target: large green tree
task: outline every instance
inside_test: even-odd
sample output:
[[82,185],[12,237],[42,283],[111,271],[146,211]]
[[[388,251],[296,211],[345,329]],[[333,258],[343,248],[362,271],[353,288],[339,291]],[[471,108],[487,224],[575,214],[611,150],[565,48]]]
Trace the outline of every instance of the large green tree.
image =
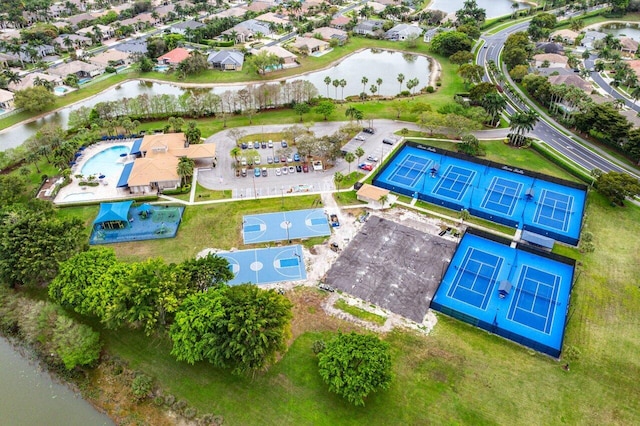
[[342,396],[355,405],[364,405],[365,398],[372,392],[382,389],[388,389],[392,379],[391,367],[392,363],[388,344],[380,340],[376,335],[362,335],[353,332],[349,334],[340,333],[326,344],[325,348],[318,355],[319,373],[325,383],[329,385],[329,390]]
[[620,172],[610,172],[605,174],[600,175],[597,180],[596,185],[597,190],[609,199],[613,203],[620,205],[624,205],[624,200],[629,197],[633,197],[640,194],[640,182],[635,178],[626,173]]
[[470,51],[472,46],[472,41],[467,34],[456,31],[450,31],[448,32],[442,32],[433,37],[431,44],[431,49],[435,52],[448,57],[459,51]]
[[14,101],[16,108],[23,108],[29,112],[39,112],[48,108],[54,104],[56,98],[54,94],[42,86],[34,86],[29,88],[15,92],[14,97]]
[[335,111],[336,107],[334,103],[330,101],[326,100],[328,101],[322,101],[315,107],[315,111],[320,114],[324,116],[324,120],[327,120],[329,115],[330,115]]
[[224,258],[210,253],[207,255],[199,258],[189,259],[182,262],[178,267],[178,275],[187,282],[187,285],[195,291],[205,291],[211,287],[216,287],[233,279],[234,275],[229,268],[229,262]]
[[189,296],[180,307],[170,330],[170,335],[173,342],[172,354],[179,360],[191,363],[206,360],[218,367],[231,368],[235,374],[254,373],[263,369],[276,360],[276,355],[286,349],[286,339],[290,336],[291,304],[288,299],[272,290],[263,290],[251,284],[243,284],[238,286],[214,288]]

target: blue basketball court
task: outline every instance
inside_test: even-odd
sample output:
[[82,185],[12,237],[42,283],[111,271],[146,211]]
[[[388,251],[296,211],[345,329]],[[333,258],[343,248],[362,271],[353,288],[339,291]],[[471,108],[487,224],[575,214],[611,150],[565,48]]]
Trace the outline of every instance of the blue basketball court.
[[228,260],[231,269],[235,276],[228,284],[232,285],[247,283],[252,283],[257,285],[288,281],[306,280],[306,271],[301,245],[293,245],[291,246],[256,249],[217,253],[219,256]]
[[473,215],[509,226],[516,227],[577,246],[580,233],[586,198],[586,189],[584,185],[555,178],[537,173],[479,159],[461,159],[455,153],[407,141],[377,173],[372,183],[376,186],[458,211],[466,208]]
[[508,240],[501,240],[478,231],[466,231],[431,303],[431,308],[544,353],[558,357],[561,351],[574,272],[574,261],[556,255],[546,254],[522,245],[511,249]]
[[314,237],[319,236],[327,236],[331,234],[328,218],[323,209],[308,209],[283,212],[254,215],[247,215],[243,216],[243,239],[245,244],[249,244],[289,240]]

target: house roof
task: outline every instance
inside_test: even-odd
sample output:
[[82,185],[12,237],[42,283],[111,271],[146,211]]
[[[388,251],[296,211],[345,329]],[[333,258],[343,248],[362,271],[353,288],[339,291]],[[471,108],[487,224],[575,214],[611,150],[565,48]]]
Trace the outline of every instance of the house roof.
[[564,84],[568,86],[575,86],[587,93],[591,93],[594,87],[588,82],[583,79],[579,76],[573,73],[571,74],[549,76],[548,79],[549,82],[554,85],[560,85]]
[[357,192],[356,196],[377,201],[380,197],[388,195],[391,191],[384,189],[365,183]]
[[170,63],[176,64],[184,60],[188,57],[190,52],[186,49],[179,47],[174,49],[159,57],[158,60],[168,61]]
[[628,50],[632,52],[636,52],[638,50],[639,44],[638,42],[628,37],[620,37],[619,40],[622,48],[626,50]]
[[561,38],[566,38],[575,40],[579,35],[577,32],[567,29],[561,29],[550,34],[550,38],[554,38],[558,36],[563,37]]
[[241,52],[233,50],[225,51],[211,52],[206,60],[211,63],[230,64],[242,65],[244,60],[244,56]]
[[290,52],[282,47],[277,45],[272,45],[274,46],[265,46],[259,49],[258,48],[258,52],[262,51],[266,51],[284,59],[289,58],[296,58],[296,55]]
[[567,57],[562,55],[551,53],[546,53],[544,54],[538,54],[533,56],[533,59],[538,62],[541,62],[548,61],[551,63],[561,64],[565,64],[566,65],[568,61]]
[[539,42],[541,43],[536,43],[536,49],[543,50],[545,54],[546,53],[555,53],[564,52],[564,47],[562,44],[553,42]]
[[12,92],[2,89],[0,89],[0,102],[5,102],[10,101],[14,98],[14,94]]
[[101,69],[98,66],[81,61],[76,60],[71,62],[62,64],[56,67],[49,68],[49,72],[52,74],[57,75],[62,77],[66,77],[67,75],[74,74],[80,71],[89,73],[94,71],[98,71]]
[[179,181],[180,179],[177,173],[177,167],[179,162],[179,158],[172,155],[165,155],[152,158],[140,158],[136,159],[127,182],[128,186],[146,186],[154,182],[164,182]]
[[276,14],[272,12],[267,12],[269,13],[266,13],[256,17],[255,20],[263,22],[267,22],[275,24],[279,24],[284,25],[289,23],[289,20],[283,15]]
[[42,80],[53,81],[51,82],[57,83],[62,81],[61,76],[55,76],[38,72],[34,72],[22,76],[20,82],[16,83],[10,83],[8,86],[9,89],[14,92],[16,91],[25,89],[34,86],[34,81],[38,78]]
[[173,27],[171,28],[182,29],[195,29],[206,26],[204,24],[194,20],[189,20],[187,21],[181,22],[171,26]]
[[233,7],[218,13],[217,13],[211,16],[219,18],[232,17],[239,17],[244,15],[244,14],[248,11],[244,9],[239,7]]
[[388,32],[387,30],[387,34],[401,33],[406,34],[416,34],[418,35],[422,33],[422,29],[414,25],[403,24],[399,24],[391,28]]
[[268,2],[260,1],[255,1],[250,4],[245,5],[247,6],[242,6],[243,9],[250,11],[257,12],[261,12],[266,10],[270,8],[273,4]]
[[140,53],[145,54],[147,51],[147,43],[146,39],[136,39],[127,41],[123,43],[117,44],[114,48],[119,51],[133,53]]
[[306,37],[297,37],[295,41],[292,45],[299,49],[305,46],[310,50],[314,48],[323,46],[325,47],[329,45],[327,42],[319,39]]
[[346,31],[334,28],[328,27],[321,27],[313,30],[309,35],[313,35],[318,34],[325,40],[330,40],[331,38],[342,39],[346,39],[347,35]]
[[110,49],[96,55],[89,60],[93,63],[96,63],[105,67],[108,66],[110,61],[118,62],[119,61],[125,61],[130,57],[130,53],[123,52],[118,50]]
[[65,42],[66,38],[73,42],[81,42],[90,43],[92,42],[91,38],[85,36],[74,34],[62,34],[54,39],[53,41],[59,45],[63,47],[66,47]]
[[350,22],[350,18],[342,15],[334,18],[330,21],[330,25],[345,25],[349,23]]

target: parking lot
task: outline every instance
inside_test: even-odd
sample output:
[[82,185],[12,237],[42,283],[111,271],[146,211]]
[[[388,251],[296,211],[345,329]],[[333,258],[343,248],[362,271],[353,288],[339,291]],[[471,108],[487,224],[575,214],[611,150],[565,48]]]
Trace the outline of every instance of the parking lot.
[[[384,138],[394,137],[392,133],[402,128],[415,128],[414,124],[387,120],[377,120],[374,124],[376,131],[374,135],[361,132],[348,143],[355,148],[362,147],[365,152],[359,163],[355,161],[349,164],[341,158],[328,170],[314,170],[313,165],[307,164],[308,171],[304,172],[304,163],[295,157],[296,151],[292,146],[290,158],[280,158],[281,141],[272,141],[271,145],[266,141],[258,140],[258,146],[248,145],[239,156],[241,164],[244,156],[246,172],[246,176],[236,177],[232,164],[236,161],[230,154],[236,143],[229,135],[227,130],[218,133],[207,139],[206,143],[216,143],[217,167],[209,169],[199,169],[198,182],[207,189],[218,190],[231,190],[234,198],[250,198],[260,196],[274,196],[302,192],[318,192],[335,190],[333,176],[337,171],[346,174],[357,169],[360,163],[371,164],[371,170],[375,169],[379,163],[366,159],[370,157],[380,160],[395,147],[381,143]],[[311,129],[318,137],[334,133],[344,122],[324,122],[315,124]],[[291,125],[252,126],[243,128],[247,135],[280,132]],[[257,153],[257,158],[251,158],[250,152]],[[254,163],[254,168],[250,168],[249,163]]]

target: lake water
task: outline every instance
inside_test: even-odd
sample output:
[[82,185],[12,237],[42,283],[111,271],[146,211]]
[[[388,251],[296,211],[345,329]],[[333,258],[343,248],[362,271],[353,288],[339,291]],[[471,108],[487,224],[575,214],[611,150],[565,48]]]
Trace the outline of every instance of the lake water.
[[617,24],[613,23],[611,24],[607,24],[600,26],[599,30],[605,33],[609,33],[619,37],[625,36],[630,38],[636,41],[640,42],[640,29],[638,24]]
[[[478,7],[486,9],[486,19],[488,19],[513,13],[513,9],[512,4],[517,3],[510,0],[477,0]],[[465,0],[433,0],[429,7],[429,9],[441,10],[450,13],[462,9]],[[523,3],[518,3],[520,9],[528,8],[529,6]]]
[[73,392],[67,387],[52,380],[50,376],[31,363],[13,348],[8,341],[0,336],[0,404],[0,423],[4,426],[30,426],[34,425],[61,426],[86,426],[115,425],[106,415],[100,413],[91,405]]
[[[337,93],[338,98],[361,94],[363,87],[361,81],[363,77],[367,77],[366,91],[370,94],[369,88],[380,78],[384,80],[377,94],[392,95],[398,94],[400,87],[396,77],[401,73],[405,76],[402,88],[406,91],[406,82],[416,77],[420,83],[414,90],[418,90],[428,84],[429,76],[429,59],[423,56],[387,51],[366,50],[350,56],[330,69],[315,72],[299,77],[294,77],[288,80],[304,79],[310,81],[317,87],[319,94],[327,96],[327,87],[323,81],[326,76],[336,79],[344,79],[348,82],[343,91],[339,86]],[[151,95],[167,94],[180,96],[187,89],[166,83],[156,83],[137,81],[129,81],[90,98],[29,123],[16,125],[12,128],[0,131],[0,151],[19,146],[47,122],[67,126],[70,112],[83,106],[91,107],[101,102],[119,100],[126,97],[131,98],[144,94]],[[217,86],[211,89],[214,93],[242,89],[245,85]],[[336,98],[336,92],[334,86],[329,86],[329,97]]]

